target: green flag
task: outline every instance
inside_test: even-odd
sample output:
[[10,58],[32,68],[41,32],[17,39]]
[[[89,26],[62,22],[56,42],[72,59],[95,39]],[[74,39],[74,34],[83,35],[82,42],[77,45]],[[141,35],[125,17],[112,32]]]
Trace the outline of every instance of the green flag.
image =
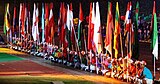
[[152,43],[153,49],[152,53],[156,58],[158,61],[158,37],[157,24],[157,17],[155,12],[154,17],[154,23],[153,36]]
[[6,35],[6,32],[8,32],[10,28],[9,20],[10,16],[9,9],[9,4],[8,2],[5,6],[5,10],[4,23],[4,29],[3,30]]
[[157,23],[156,9],[155,6],[155,0],[154,2],[153,10],[153,14],[152,18],[153,16],[152,20],[153,24],[152,22],[153,26],[153,30],[152,39],[151,43],[152,41],[151,46],[153,50],[152,51],[153,56],[154,54],[154,58],[155,56],[158,61],[158,36]]

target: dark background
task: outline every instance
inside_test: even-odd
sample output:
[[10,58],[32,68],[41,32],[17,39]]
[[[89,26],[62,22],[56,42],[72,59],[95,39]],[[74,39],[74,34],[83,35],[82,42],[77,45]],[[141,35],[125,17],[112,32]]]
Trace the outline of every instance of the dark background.
[[[108,1],[111,1],[113,5],[113,16],[115,13],[115,5],[116,1],[119,1],[120,13],[120,15],[125,15],[126,11],[127,3],[129,0],[2,0],[4,1],[0,1],[0,26],[3,26],[4,18],[4,13],[5,7],[4,9],[5,3],[10,3],[10,8],[11,20],[14,20],[12,19],[13,15],[13,9],[15,5],[17,8],[17,16],[16,21],[18,21],[19,11],[19,6],[20,4],[18,3],[26,2],[24,3],[29,3],[30,5],[31,14],[31,18],[32,18],[33,6],[34,3],[38,3],[39,10],[40,16],[38,17],[41,17],[41,6],[42,8],[41,3],[43,2],[48,3],[53,2],[54,6],[53,10],[54,14],[55,20],[57,23],[59,13],[60,3],[61,2],[72,3],[73,7],[73,10],[74,18],[78,18],[79,16],[79,3],[81,2],[82,4],[84,16],[88,16],[89,14],[89,10],[90,2],[91,2],[95,1],[94,2],[98,1],[99,3],[100,8],[101,20],[102,24],[105,24],[107,19],[107,13]],[[139,1],[140,5],[140,15],[144,14],[144,16],[151,14],[152,14],[153,5],[153,1],[155,0],[131,0],[131,2],[132,1],[133,12],[135,10],[136,2],[137,1]],[[160,9],[159,11],[160,7],[160,0],[157,0],[156,3],[157,15],[159,15]],[[12,21],[11,22],[12,24]]]

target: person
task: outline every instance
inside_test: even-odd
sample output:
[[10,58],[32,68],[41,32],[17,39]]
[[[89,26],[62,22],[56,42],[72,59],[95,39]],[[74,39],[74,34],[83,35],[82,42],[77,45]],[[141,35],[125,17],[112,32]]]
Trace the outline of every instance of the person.
[[140,68],[144,69],[143,70],[141,74],[140,78],[142,78],[141,84],[142,83],[149,84],[153,84],[153,77],[151,72],[146,66],[146,62],[145,61],[141,61]]

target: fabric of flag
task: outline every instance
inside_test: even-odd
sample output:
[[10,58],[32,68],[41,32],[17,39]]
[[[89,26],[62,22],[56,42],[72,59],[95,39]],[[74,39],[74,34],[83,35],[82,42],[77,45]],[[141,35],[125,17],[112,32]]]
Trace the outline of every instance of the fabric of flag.
[[136,17],[136,26],[138,29],[138,20],[139,8],[139,2],[137,0],[136,9],[136,15],[135,13]]
[[73,13],[72,9],[73,11],[72,4],[71,2],[70,4],[70,9],[69,7],[70,13],[69,12],[70,17],[70,21],[71,33],[71,41],[74,46],[75,43],[76,38],[77,39],[74,27],[73,20]]
[[99,4],[100,3],[96,2],[96,15],[94,28],[94,32],[93,41],[96,47],[96,50],[98,50],[94,53],[98,53],[96,52],[101,53],[102,49],[102,41],[101,30],[100,26],[101,27],[100,17]]
[[81,4],[80,2],[79,12],[79,16],[78,29],[78,43],[80,50],[82,46],[81,47],[81,42],[82,32],[81,23],[83,20],[83,13]]
[[25,5],[25,10],[24,8],[25,12],[25,16],[24,14],[25,19],[24,23],[25,21],[25,33],[28,34],[29,26],[29,21],[28,23],[29,19],[28,9],[27,5],[28,6],[26,2]]
[[25,6],[23,2],[22,5],[22,9],[20,18],[21,22],[21,36],[24,37],[25,37]]
[[153,9],[155,9],[152,11],[156,11],[154,13],[154,25],[152,26],[154,26],[153,30],[153,34],[152,43],[153,49],[152,53],[157,60],[158,60],[158,32],[157,27],[158,29],[157,25],[157,21],[156,10],[155,6],[156,8],[155,2],[154,0],[154,5]]
[[62,44],[61,37],[62,33],[61,35],[62,22],[62,1],[60,4],[59,16],[58,19],[58,35],[60,42],[59,44]]
[[129,30],[131,27],[131,12],[132,6],[131,2],[128,2],[127,6],[127,10],[125,18],[125,23],[126,29],[124,30],[128,31],[129,31]]
[[108,8],[107,21],[106,32],[105,43],[105,47],[108,52],[112,55],[112,29],[114,28],[113,23],[113,19],[111,11],[112,10],[112,6],[111,2],[108,2]]
[[118,51],[119,41],[120,27],[120,21],[119,8],[118,1],[116,4],[116,10],[115,19],[115,23],[114,36],[114,46],[113,47],[115,51],[115,58],[119,57],[118,56]]
[[[67,17],[66,19],[67,15],[67,11],[65,7],[64,3],[62,3],[62,13],[61,11],[62,15],[62,22],[61,35],[61,40],[63,49],[64,49],[65,51],[68,46],[68,42],[66,36],[66,23]],[[66,52],[63,52],[63,54],[66,54]]]
[[45,25],[45,18],[44,11],[45,13],[44,8],[44,3],[42,3],[42,18],[41,22],[42,26],[42,43],[46,42],[45,41],[44,35]]
[[39,15],[38,6],[36,9],[36,4],[34,3],[33,17],[32,31],[32,36],[34,41],[38,41],[39,43],[39,36],[38,23],[38,13]]
[[48,39],[49,33],[49,10],[48,3],[45,3],[45,40],[48,44],[49,40],[49,37]]
[[88,49],[91,50],[92,48],[92,39],[93,39],[92,35],[93,37],[92,33],[91,28],[92,30],[91,26],[92,28],[92,23],[91,25],[92,19],[92,12],[93,8],[92,7],[92,3],[90,3],[90,8],[89,19],[89,23],[88,36]]
[[20,3],[20,7],[19,16],[19,39],[20,37],[20,33],[22,26],[22,22],[21,18],[22,12],[21,14],[22,10],[22,3]]
[[14,6],[14,10],[13,21],[13,30],[12,28],[13,35],[17,34],[15,33],[16,27],[16,6]]
[[[154,21],[154,14],[156,13],[156,9],[154,5],[153,7],[153,11],[152,14],[151,25],[150,29],[151,35],[150,33],[151,40],[153,36],[152,37],[153,33],[152,35],[153,31]],[[151,47],[153,47],[152,45]]]
[[66,24],[67,30],[66,28],[67,33],[66,36],[67,34],[68,47],[71,48],[71,27],[70,14],[70,9],[68,4],[67,6],[67,19]]
[[50,41],[51,45],[54,41],[53,42],[54,34],[54,22],[53,9],[53,3],[50,3],[50,9],[49,22],[49,26],[50,30],[49,28],[50,32],[50,37],[49,35],[50,39]]
[[4,27],[3,32],[4,30],[4,34],[7,34],[8,31],[9,33],[10,25],[9,21],[10,17],[9,8],[9,4],[8,2],[5,6],[5,10],[4,23]]

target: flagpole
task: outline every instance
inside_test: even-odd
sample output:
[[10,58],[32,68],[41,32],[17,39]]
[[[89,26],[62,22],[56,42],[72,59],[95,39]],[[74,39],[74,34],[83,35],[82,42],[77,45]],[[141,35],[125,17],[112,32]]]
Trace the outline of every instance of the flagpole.
[[154,75],[153,80],[154,82],[156,75],[155,77],[156,72],[155,67],[156,66],[155,63],[155,55],[154,58]]
[[123,70],[123,74],[124,72],[124,60],[123,57],[124,59],[123,48],[122,39],[122,35],[120,31],[120,40],[121,50],[122,58]]

